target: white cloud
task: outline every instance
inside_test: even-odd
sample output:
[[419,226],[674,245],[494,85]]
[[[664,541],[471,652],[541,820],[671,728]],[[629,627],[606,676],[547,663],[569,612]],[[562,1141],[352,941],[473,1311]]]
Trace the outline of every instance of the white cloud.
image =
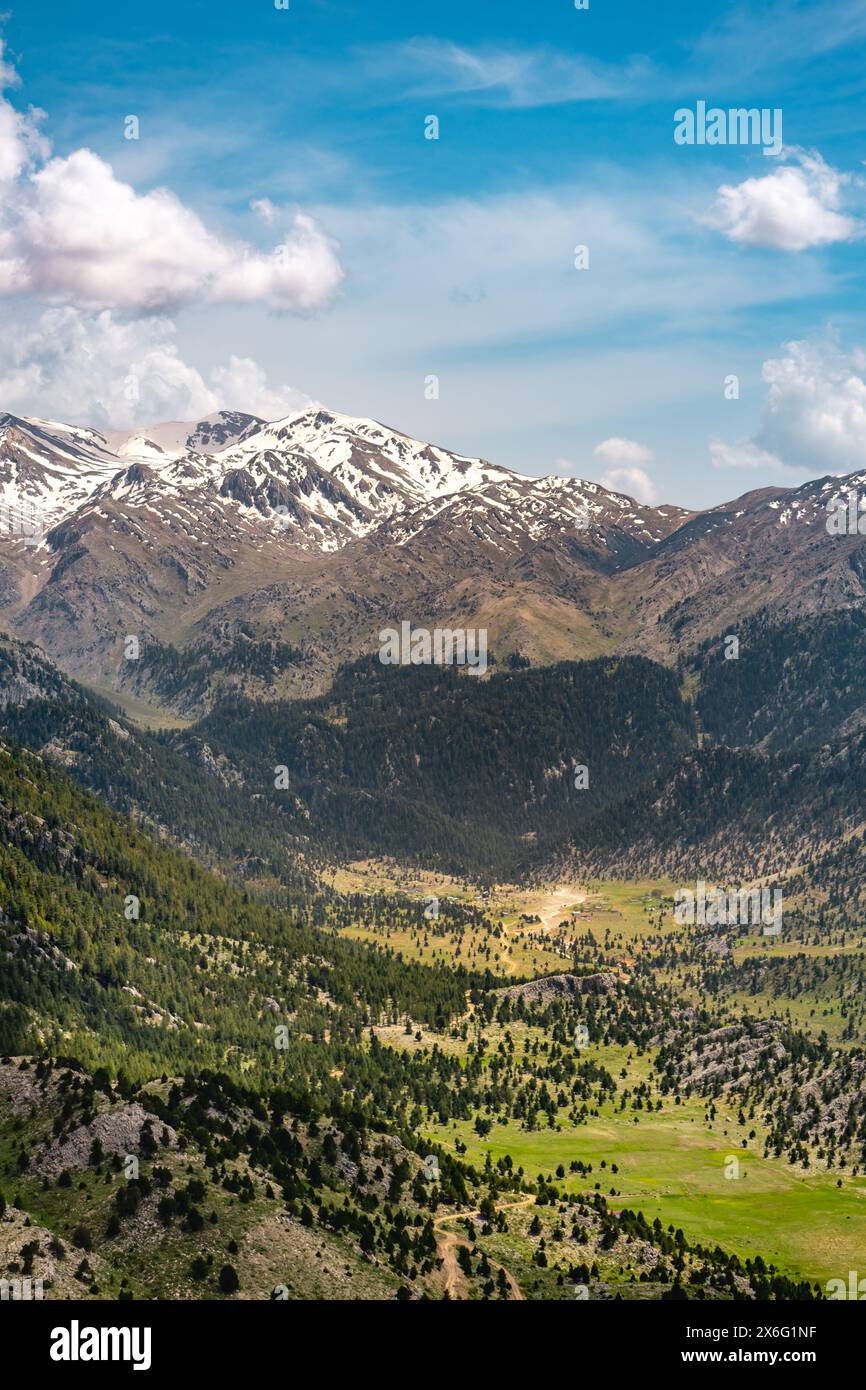
[[232,355],[227,366],[214,369],[210,374],[211,383],[220,400],[220,408],[234,409],[258,415],[268,420],[274,420],[313,404],[312,399],[300,391],[285,385],[276,390],[269,388],[264,369],[252,359]]
[[653,462],[654,455],[651,450],[635,441],[619,437],[612,437],[603,441],[594,448],[593,454],[604,462],[613,464],[636,465]]
[[208,288],[208,297],[214,300],[244,303],[259,301],[280,309],[313,310],[330,301],[343,277],[332,241],[325,236],[313,218],[301,213],[295,213],[291,226],[270,256],[234,248],[227,257],[220,255],[213,268],[214,273]]
[[408,94],[465,95],[493,106],[528,108],[564,103],[640,96],[658,82],[650,61],[640,57],[629,58],[623,65],[613,65],[544,47],[522,48],[482,45],[472,48],[436,38],[419,38],[366,50],[366,70],[373,79],[393,83],[412,83]]
[[271,200],[267,198],[253,199],[250,204],[251,210],[257,213],[265,224],[269,227],[273,225],[276,219],[277,210]]
[[[48,158],[48,149],[38,135],[34,115],[22,116],[0,94],[0,181],[5,181],[0,220],[0,294],[34,293],[49,301],[91,309],[109,308],[153,312],[195,301],[248,303],[259,301],[276,310],[310,311],[330,301],[343,278],[335,246],[311,217],[296,212],[278,246],[269,254],[209,230],[197,215],[164,187],[140,194],[116,176],[110,165],[89,149],[78,149],[67,157]],[[0,51],[0,91],[14,78]],[[274,211],[265,199],[259,209],[262,214]]]
[[832,340],[817,342],[799,341],[785,344],[785,356],[763,362],[762,377],[768,388],[759,428],[753,438],[731,447],[716,439],[711,445],[711,456],[716,467],[765,468],[812,477],[823,472],[844,473],[862,468],[866,450],[866,353],[860,350],[845,352]]
[[773,472],[784,471],[785,465],[778,457],[751,440],[747,440],[740,443],[730,444],[718,439],[713,439],[710,444],[710,453],[713,466],[720,469],[734,469],[769,470]]
[[721,185],[717,200],[706,218],[707,223],[738,243],[794,252],[853,239],[861,234],[862,228],[856,220],[840,212],[841,192],[851,177],[834,170],[816,153],[793,149],[783,152],[782,159],[795,159],[797,164],[785,164],[766,176],[747,179],[739,185]]
[[13,67],[5,59],[5,41],[0,37],[0,187],[13,182],[38,159],[47,157],[48,145],[39,132],[38,125],[44,114],[37,109],[31,108],[26,114],[18,111],[1,95],[19,84],[19,78]]
[[163,317],[151,317],[142,321],[120,322],[107,309],[93,316],[70,307],[44,311],[36,328],[5,348],[5,357],[0,362],[0,398],[3,408],[102,428],[128,428],[169,419],[196,419],[222,408],[238,408],[276,419],[307,403],[307,398],[291,388],[268,389],[264,371],[252,359],[232,357],[227,365],[211,372],[208,380],[179,356],[173,322]]
[[594,448],[592,455],[608,467],[600,480],[603,485],[611,490],[624,492],[645,504],[652,504],[656,495],[654,483],[643,466],[654,461],[654,452],[636,441],[618,437],[612,437],[603,441]]
[[603,486],[612,491],[622,492],[642,503],[652,505],[656,495],[655,485],[645,470],[637,467],[624,467],[608,470],[600,480]]

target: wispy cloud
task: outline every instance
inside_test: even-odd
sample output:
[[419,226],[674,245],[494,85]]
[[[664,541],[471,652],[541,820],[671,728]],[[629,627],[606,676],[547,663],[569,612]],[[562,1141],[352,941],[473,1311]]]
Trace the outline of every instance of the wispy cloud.
[[688,63],[694,77],[721,75],[729,82],[732,74],[742,83],[767,73],[788,74],[796,80],[811,63],[866,40],[866,11],[861,0],[829,0],[817,6],[810,0],[778,0],[769,4],[741,4],[709,25],[691,47]]
[[546,47],[522,48],[485,44],[472,47],[431,37],[417,38],[362,51],[361,57],[373,76],[395,82],[403,96],[465,96],[490,106],[525,108],[601,100],[628,100],[647,96],[652,90],[655,72],[652,62],[641,56],[630,57],[620,64],[610,64]]

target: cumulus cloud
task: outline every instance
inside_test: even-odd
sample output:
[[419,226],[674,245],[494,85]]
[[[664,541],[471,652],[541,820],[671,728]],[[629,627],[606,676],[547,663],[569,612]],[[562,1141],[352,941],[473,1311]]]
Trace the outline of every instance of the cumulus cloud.
[[597,445],[593,451],[593,455],[606,463],[630,465],[636,465],[653,462],[654,453],[649,449],[635,441],[619,437],[611,437]]
[[614,491],[624,492],[644,503],[651,504],[655,497],[655,486],[644,466],[654,460],[654,452],[635,441],[619,437],[612,437],[598,444],[593,451],[593,456],[608,466],[600,480],[602,485]]
[[69,307],[45,311],[36,327],[6,348],[0,364],[0,397],[4,408],[101,428],[130,428],[169,419],[197,419],[223,408],[241,409],[275,419],[305,405],[308,399],[291,387],[269,388],[263,370],[250,358],[231,357],[227,365],[214,369],[206,379],[179,355],[174,324],[162,316],[134,322],[118,321],[109,309],[93,315]]
[[6,59],[5,41],[0,37],[0,188],[5,196],[6,190],[4,186],[14,181],[38,160],[47,157],[50,148],[39,130],[39,124],[44,114],[34,107],[23,113],[15,109],[4,95],[9,89],[19,85],[19,78],[13,67]]
[[644,469],[632,467],[610,469],[601,479],[602,485],[612,491],[622,492],[647,505],[651,505],[655,498],[655,487],[650,477]]
[[[280,242],[270,254],[212,231],[168,189],[160,188],[141,194],[117,177],[110,165],[89,149],[79,149],[66,157],[49,158],[33,114],[22,115],[0,94],[0,183],[4,184],[0,220],[0,295],[32,293],[50,301],[85,308],[154,312],[196,301],[250,303],[258,300],[277,310],[309,311],[324,306],[335,293],[343,276],[335,246],[313,219],[299,212],[290,219]],[[0,92],[9,87],[14,75],[0,53]]]
[[764,361],[761,375],[768,388],[759,428],[754,436],[740,444],[727,445],[717,440],[711,444],[711,456],[716,467],[763,468],[809,476],[824,473],[847,473],[862,467],[866,449],[866,353],[858,349],[846,353],[832,339],[816,342],[798,341],[785,344],[785,356]]
[[832,168],[815,152],[790,149],[783,152],[782,158],[796,162],[784,164],[766,176],[747,179],[739,185],[721,185],[715,204],[705,220],[734,242],[792,252],[850,240],[862,234],[861,224],[841,212],[842,190],[851,178]]
[[210,374],[210,382],[220,401],[220,408],[235,409],[258,415],[268,420],[274,420],[313,404],[311,398],[297,389],[287,386],[274,389],[269,387],[264,369],[252,359],[232,355],[227,365],[213,370]]

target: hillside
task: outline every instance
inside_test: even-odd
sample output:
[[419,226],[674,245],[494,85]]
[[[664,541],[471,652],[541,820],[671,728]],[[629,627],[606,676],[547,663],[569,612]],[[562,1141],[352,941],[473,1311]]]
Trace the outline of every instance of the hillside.
[[37,647],[0,637],[0,737],[23,745],[49,759],[85,787],[99,794],[110,806],[134,816],[142,824],[204,860],[243,878],[265,878],[294,891],[312,890],[315,880],[312,870],[300,862],[298,844],[274,825],[273,817],[245,793],[212,756],[206,744],[200,745],[195,760],[183,755],[166,742],[135,726],[118,710],[63,675]]
[[860,732],[866,720],[866,614],[861,607],[783,623],[776,622],[764,611],[736,627],[739,645],[737,660],[725,660],[723,640],[717,638],[702,645],[694,655],[682,663],[683,670],[697,682],[696,709],[703,732],[716,742],[759,748],[771,752],[805,748]]
[[[421,903],[334,899],[288,913],[273,909],[143,833],[32,753],[0,746],[0,948],[5,958],[0,1016],[0,1254],[6,1278],[42,1279],[50,1297],[291,1298],[532,1297],[615,1296],[658,1298],[685,1284],[695,1297],[815,1296],[810,1284],[649,1222],[631,1206],[612,1211],[602,1193],[501,1163],[474,1163],[420,1128],[513,1109],[534,1129],[533,1113],[554,1103],[547,1084],[554,1079],[577,1123],[595,1095],[615,1097],[618,1085],[605,1068],[573,1054],[530,1052],[509,1081],[470,1047],[464,1064],[451,1048],[466,1036],[467,990],[481,1027],[530,1027],[530,1036],[558,1035],[574,1002],[532,1006],[496,991],[496,976],[451,967],[406,964],[390,952],[356,944],[338,933],[345,914],[425,922]],[[661,1002],[651,994],[635,1014],[637,994],[608,1000],[608,1027],[644,1047]],[[399,1020],[414,1021],[437,1041],[415,1052],[380,1041],[380,1029]],[[469,908],[449,901],[441,911],[468,921]]]
[[8,537],[0,555],[0,616],[17,636],[36,642],[70,674],[156,716],[195,718],[229,695],[270,700],[325,692],[341,664],[361,660],[377,650],[379,630],[392,623],[486,629],[490,654],[501,666],[514,656],[538,664],[635,653],[672,665],[759,618],[767,629],[861,616],[866,602],[862,535],[828,535],[827,506],[863,484],[862,474],[823,478],[792,488],[764,488],[699,514],[671,505],[648,507],[590,481],[567,477],[534,478],[412,438],[377,423],[316,408],[268,424],[249,415],[151,428],[126,438],[6,415],[0,427],[0,483],[39,518],[37,532]]
[[782,884],[790,878],[800,894],[808,889],[815,908],[829,892],[838,922],[855,923],[866,884],[866,847],[862,830],[866,821],[866,739],[861,733],[846,741],[798,753],[764,754],[756,750],[707,747],[687,755],[671,773],[603,812],[523,864],[534,875],[664,876],[688,882],[707,877],[733,884],[759,879]]
[[[581,821],[670,768],[694,741],[693,720],[670,671],[633,657],[496,673],[483,681],[443,668],[388,668],[373,660],[345,669],[326,695],[315,701],[275,702],[226,701],[190,730],[171,736],[171,743],[196,759],[204,743],[221,756],[247,788],[283,814],[287,803],[298,802],[310,828],[335,853],[351,857],[389,852],[475,872],[504,872],[524,841]],[[275,786],[277,768],[285,767],[288,784]]]
[[[279,911],[137,829],[36,756],[0,746],[0,848],[4,937],[7,959],[2,1028],[2,1050],[24,1052],[30,1047],[64,1044],[86,1063],[111,1061],[135,1077],[176,1066],[180,1060],[255,1076],[283,1075],[289,1063],[297,1086],[313,1077],[325,1092],[335,1089],[326,1050],[312,1043],[327,1034],[336,1042],[383,1013],[405,1010],[424,1019],[447,1018],[460,1006],[470,979],[458,972],[401,965],[333,934],[342,913],[355,910],[353,903],[302,898],[290,912]],[[282,1018],[292,1035],[288,1057],[275,1055],[272,1030]],[[423,921],[421,906],[406,904],[404,911]]]

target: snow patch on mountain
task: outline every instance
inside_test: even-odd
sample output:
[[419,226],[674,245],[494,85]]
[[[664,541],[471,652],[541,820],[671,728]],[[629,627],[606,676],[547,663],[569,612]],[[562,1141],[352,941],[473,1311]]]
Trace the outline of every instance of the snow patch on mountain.
[[535,478],[407,436],[372,420],[308,407],[271,423],[241,412],[221,411],[198,422],[167,422],[130,433],[97,431],[42,421],[0,416],[0,497],[32,497],[43,508],[47,529],[75,513],[112,518],[120,508],[129,527],[138,508],[160,516],[200,544],[243,539],[248,544],[286,543],[315,552],[332,552],[387,525],[390,538],[404,545],[435,522],[468,528],[500,549],[558,534],[593,530],[597,546],[608,545],[606,529],[612,526],[647,545],[663,537],[689,513],[677,508],[647,508],[596,483],[551,475]]

